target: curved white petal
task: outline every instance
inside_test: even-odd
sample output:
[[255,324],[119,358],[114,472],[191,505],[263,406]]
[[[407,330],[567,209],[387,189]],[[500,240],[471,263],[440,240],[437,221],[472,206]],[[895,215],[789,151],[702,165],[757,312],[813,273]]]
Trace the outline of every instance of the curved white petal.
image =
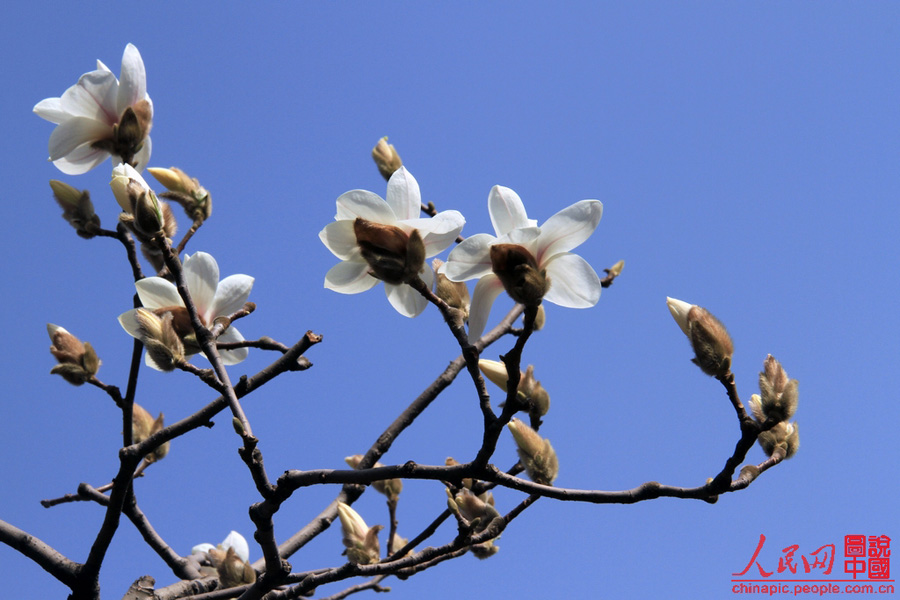
[[340,220],[328,224],[319,234],[319,238],[323,243],[334,255],[342,260],[348,260],[355,256],[359,253],[359,248],[354,231],[354,222],[350,220]]
[[251,292],[255,278],[242,274],[236,274],[227,277],[220,281],[215,291],[215,295],[209,311],[212,318],[229,315],[241,309],[246,302]]
[[[219,353],[223,363],[227,365],[238,364],[247,358],[249,354],[248,348],[238,348],[231,350],[220,350]],[[231,326],[220,336],[217,341],[225,343],[244,341],[244,338],[235,326]]]
[[391,305],[402,315],[412,318],[417,316],[423,312],[427,305],[427,300],[407,284],[396,285],[385,283],[385,288],[387,297]]
[[117,114],[121,115],[125,108],[134,104],[146,96],[146,74],[141,55],[135,46],[129,43],[126,47],[123,56],[117,98]]
[[83,74],[77,84],[67,89],[60,98],[60,107],[72,116],[78,116],[96,119],[111,125],[117,122],[119,117],[116,104],[116,97],[118,86],[115,76],[111,73],[98,70]]
[[421,205],[421,197],[419,185],[414,177],[402,166],[393,173],[388,182],[386,198],[386,202],[392,209],[397,220],[404,220],[415,219],[420,215]]
[[42,118],[53,123],[59,123],[70,116],[61,106],[61,98],[47,98],[34,105],[33,112],[37,115]]
[[121,314],[118,318],[118,321],[125,331],[133,337],[140,339],[140,327],[135,316],[136,310],[133,309]]
[[463,281],[484,276],[492,272],[492,266],[490,256],[490,246],[498,241],[495,237],[488,234],[476,234],[467,238],[451,251],[447,261],[441,271],[452,281]]
[[375,286],[379,280],[369,274],[368,264],[363,261],[343,261],[331,268],[326,274],[324,287],[340,293],[349,294],[361,293]]
[[55,161],[65,156],[80,146],[87,143],[112,137],[112,128],[97,120],[85,117],[71,117],[58,125],[51,134],[49,142],[49,149],[50,159]]
[[53,161],[53,163],[58,169],[64,173],[72,175],[82,174],[91,170],[104,161],[109,155],[107,152],[97,149],[91,147],[91,144],[84,144],[61,158]]
[[411,226],[419,230],[425,246],[425,256],[429,258],[441,252],[452,245],[459,235],[465,223],[465,219],[462,214],[454,210],[446,210],[430,218],[414,219],[403,222],[403,226]]
[[569,308],[586,308],[594,306],[599,299],[602,288],[599,278],[591,266],[580,256],[569,253],[562,253],[554,256],[544,267],[550,280],[550,290],[544,295],[544,300]]
[[504,235],[517,228],[522,227],[535,226],[536,222],[527,218],[526,210],[518,194],[511,189],[503,186],[496,185],[489,191],[488,206],[492,224],[498,237]]
[[337,208],[336,220],[354,220],[358,217],[375,222],[387,224],[393,224],[397,220],[390,206],[378,195],[366,190],[351,190],[339,196],[336,202]]
[[537,227],[531,226],[532,227],[518,228],[514,229],[507,234],[498,239],[496,243],[505,244],[515,244],[521,246],[527,250],[537,259],[537,252],[542,229]]
[[143,307],[150,309],[154,309],[173,306],[185,306],[174,284],[163,278],[154,276],[145,278],[136,282],[135,286]]
[[545,258],[549,259],[556,254],[570,251],[588,239],[596,228],[602,216],[602,203],[596,200],[582,200],[562,210],[551,217],[540,227],[541,233],[539,242],[537,259],[540,265]]
[[209,543],[203,543],[194,546],[191,550],[191,554],[200,553],[206,553],[216,547]]
[[498,277],[491,273],[479,279],[475,287],[472,297],[469,314],[469,331],[468,336],[470,343],[474,343],[482,335],[490,313],[492,305],[498,296],[503,290],[503,286]]
[[246,539],[233,529],[221,544],[222,549],[227,551],[228,548],[234,548],[235,553],[244,561],[249,561],[249,548]]
[[184,279],[194,304],[205,325],[210,325],[212,319],[216,316],[211,310],[216,294],[216,290],[219,283],[219,268],[214,258],[206,252],[198,252],[193,255],[186,255],[184,261]]

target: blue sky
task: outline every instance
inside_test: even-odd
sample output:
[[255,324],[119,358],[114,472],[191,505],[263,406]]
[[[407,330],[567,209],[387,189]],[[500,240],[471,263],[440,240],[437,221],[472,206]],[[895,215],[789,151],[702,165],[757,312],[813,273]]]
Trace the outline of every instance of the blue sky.
[[[133,287],[120,245],[106,240],[82,241],[61,219],[46,182],[52,177],[89,190],[104,225],[111,227],[119,210],[108,188],[110,162],[81,177],[66,177],[45,160],[52,125],[30,113],[36,101],[59,95],[100,59],[117,73],[124,46],[131,41],[141,50],[155,110],[151,166],[179,166],[200,179],[214,196],[214,214],[188,247],[215,255],[222,273],[254,275],[256,312],[240,324],[247,338],[268,335],[291,345],[309,328],[325,337],[309,354],[313,369],[284,376],[244,403],[270,471],[343,467],[343,456],[364,451],[393,418],[457,356],[459,350],[434,309],[411,321],[393,311],[379,289],[347,297],[322,288],[323,275],[336,261],[316,236],[334,216],[336,196],[352,188],[386,191],[368,153],[379,137],[389,135],[429,202],[466,215],[465,235],[492,231],[485,200],[492,185],[510,186],[539,222],[579,199],[598,198],[605,207],[595,235],[577,251],[599,271],[625,258],[625,272],[591,310],[547,307],[548,326],[531,339],[525,353],[554,403],[541,432],[552,440],[561,461],[560,487],[619,490],[651,480],[693,488],[718,472],[738,438],[737,422],[721,387],[690,364],[690,347],[665,308],[666,295],[706,306],[726,324],[736,344],[734,368],[741,397],[748,401],[768,352],[800,381],[800,452],[741,491],[714,504],[666,499],[629,506],[595,506],[539,500],[502,535],[499,554],[484,563],[468,556],[392,585],[395,598],[509,595],[513,597],[727,597],[763,533],[767,540],[759,560],[770,572],[790,544],[806,555],[849,534],[897,536],[897,408],[893,386],[898,370],[897,243],[900,136],[900,7],[892,3],[535,3],[266,3],[250,8],[219,3],[96,3],[87,8],[35,1],[0,25],[0,54],[9,83],[0,97],[7,230],[0,243],[5,260],[5,432],[0,438],[0,517],[46,541],[74,560],[84,560],[103,514],[97,506],[77,503],[44,510],[38,500],[75,492],[79,481],[101,486],[115,473],[121,421],[112,402],[95,388],[74,388],[52,375],[45,323],[58,323],[94,345],[103,361],[100,379],[124,387],[132,342],[115,318],[130,307]],[[163,537],[180,553],[236,529],[251,538],[247,506],[257,500],[226,417],[214,428],[174,442],[169,456],[135,484],[139,504]],[[480,417],[470,383],[461,379],[397,442],[382,462],[440,464],[446,456],[469,459],[480,443]],[[135,578],[150,573],[164,586],[174,578],[124,522],[101,575],[104,597],[119,598]],[[202,407],[212,395],[189,375],[145,372],[137,401],[173,422]],[[67,589],[5,545],[0,548],[0,586],[10,598],[62,598]],[[437,483],[408,483],[399,505],[400,533],[412,536],[446,506],[443,488]],[[315,515],[338,490],[321,488],[295,495],[276,519],[276,534],[283,540]],[[339,564],[341,535],[334,528],[290,560],[298,570]],[[382,497],[369,492],[355,505],[369,523],[387,523]],[[257,353],[230,371],[232,378],[261,369],[271,357]],[[512,441],[504,437],[494,461],[502,468],[515,462]],[[498,506],[509,511],[522,497],[498,491]],[[445,525],[431,544],[451,540],[455,530]],[[494,359],[511,345],[505,340],[485,354]],[[505,298],[495,305],[494,322],[512,302]],[[757,446],[748,460],[764,460]]]

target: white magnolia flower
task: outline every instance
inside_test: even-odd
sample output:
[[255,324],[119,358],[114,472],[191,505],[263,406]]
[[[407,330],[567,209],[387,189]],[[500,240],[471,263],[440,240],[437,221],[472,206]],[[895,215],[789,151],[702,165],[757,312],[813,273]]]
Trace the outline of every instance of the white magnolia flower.
[[[185,255],[183,267],[186,284],[199,316],[204,325],[211,327],[217,317],[232,314],[243,307],[252,289],[254,278],[243,274],[232,275],[220,281],[218,265],[212,256],[203,252],[198,252],[193,255]],[[144,308],[160,313],[173,312],[176,332],[183,336],[190,333],[189,323],[179,322],[179,312],[185,313],[184,304],[174,284],[162,277],[147,277],[136,282],[135,287]],[[120,325],[132,336],[141,339],[142,333],[134,309],[119,316]],[[236,364],[247,358],[248,351],[245,347],[232,350],[221,350],[220,354],[224,364]],[[221,342],[239,342],[245,339],[233,324],[217,340]],[[148,353],[144,359],[148,365],[159,370]]]
[[469,237],[452,250],[441,271],[452,281],[463,281],[478,278],[472,300],[469,319],[469,338],[476,339],[483,332],[492,304],[504,287],[492,259],[492,247],[499,246],[514,253],[518,259],[527,258],[544,284],[542,298],[558,305],[573,308],[586,308],[596,305],[602,289],[598,276],[588,263],[579,256],[568,252],[589,238],[596,228],[602,216],[602,203],[596,200],[584,200],[567,207],[551,217],[539,228],[535,221],[528,218],[522,201],[512,189],[496,185],[489,194],[488,207],[496,235],[478,234]]
[[327,248],[342,261],[327,272],[324,287],[346,294],[360,293],[376,285],[379,280],[384,280],[387,298],[397,311],[408,317],[415,317],[423,311],[428,302],[405,282],[418,275],[430,289],[435,278],[431,267],[426,264],[424,259],[434,256],[450,246],[461,232],[466,219],[456,210],[443,211],[432,218],[419,218],[421,203],[419,187],[415,179],[403,166],[389,178],[386,201],[371,191],[353,190],[342,194],[337,200],[336,222],[329,224],[320,232],[319,237]]
[[[245,538],[233,529],[221,544],[217,545],[219,549],[227,552],[228,548],[234,548],[234,553],[244,561],[249,561],[249,547]],[[192,549],[192,553],[208,552],[216,547],[209,543],[197,544]]]
[[151,151],[151,141],[148,135],[152,121],[153,107],[146,88],[146,73],[140,53],[134,45],[128,43],[123,54],[120,81],[101,61],[97,61],[97,69],[81,76],[77,84],[67,89],[60,98],[45,98],[32,109],[38,116],[57,125],[49,140],[49,158],[63,172],[69,174],[82,174],[96,167],[110,154],[114,155],[113,163],[130,162],[141,171],[147,164]]

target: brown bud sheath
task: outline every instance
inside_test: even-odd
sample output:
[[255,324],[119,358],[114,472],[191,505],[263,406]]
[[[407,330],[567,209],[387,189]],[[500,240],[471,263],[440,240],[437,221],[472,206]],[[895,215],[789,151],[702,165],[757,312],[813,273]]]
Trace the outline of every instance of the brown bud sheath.
[[522,246],[514,244],[496,244],[491,246],[490,251],[493,272],[497,275],[509,295],[517,302],[527,306],[537,306],[550,287],[550,280],[546,277],[546,270],[540,270],[536,260],[532,254]]

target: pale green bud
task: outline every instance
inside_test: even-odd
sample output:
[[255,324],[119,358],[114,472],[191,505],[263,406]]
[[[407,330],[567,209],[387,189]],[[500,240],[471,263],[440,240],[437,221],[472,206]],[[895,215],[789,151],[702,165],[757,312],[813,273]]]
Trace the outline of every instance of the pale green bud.
[[512,419],[507,425],[513,436],[518,448],[518,453],[523,466],[533,482],[542,484],[551,485],[558,475],[559,464],[556,454],[549,441],[542,437],[529,426],[517,419]]
[[379,525],[369,528],[358,513],[345,503],[339,501],[337,508],[342,527],[343,543],[346,548],[344,553],[351,563],[363,565],[377,563],[380,559],[380,547],[377,537],[378,532],[382,530],[383,526]]
[[402,166],[402,160],[393,145],[388,143],[386,136],[380,139],[372,151],[372,157],[379,171],[386,180],[389,180],[392,174]]

